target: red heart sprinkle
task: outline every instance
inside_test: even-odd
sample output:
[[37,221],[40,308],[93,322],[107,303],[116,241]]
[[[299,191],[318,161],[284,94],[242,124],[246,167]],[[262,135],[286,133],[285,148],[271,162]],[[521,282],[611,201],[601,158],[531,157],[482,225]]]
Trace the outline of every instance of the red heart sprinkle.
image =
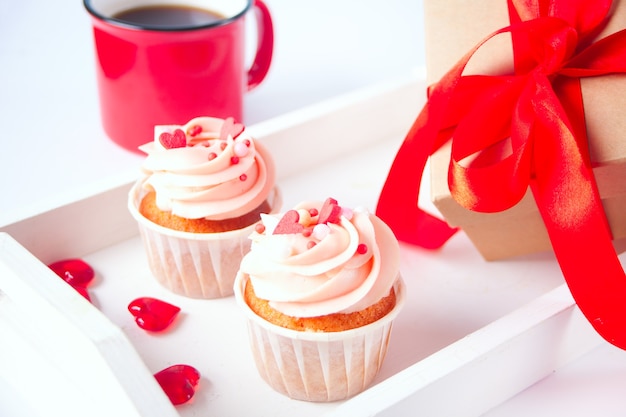
[[157,299],[149,297],[141,297],[132,301],[128,306],[129,312],[133,315],[138,326],[145,330],[157,332],[166,329],[174,320],[180,311],[179,307]]
[[300,233],[304,230],[304,226],[299,223],[299,213],[295,210],[290,210],[285,213],[276,226],[272,234],[295,234]]
[[332,198],[327,198],[320,210],[318,223],[322,224],[325,223],[334,223],[336,224],[340,222],[340,216],[342,211],[336,200]]
[[48,265],[48,267],[89,301],[91,300],[87,291],[87,287],[91,282],[95,276],[93,268],[81,259],[66,259],[54,262]]
[[167,149],[186,147],[187,142],[185,133],[180,129],[175,129],[173,133],[164,132],[159,135],[159,140],[162,145]]
[[93,279],[95,275],[93,268],[81,259],[66,259],[54,262],[48,265],[49,268],[53,270],[56,274],[69,284],[73,286],[87,286]]
[[169,367],[157,372],[154,376],[159,384],[170,400],[175,405],[179,405],[187,402],[194,396],[200,377],[200,373],[194,368],[188,365],[178,364]]
[[234,139],[238,137],[242,133],[244,129],[244,124],[236,123],[232,117],[228,117],[230,118],[225,119],[220,131],[219,140],[226,140],[229,135]]

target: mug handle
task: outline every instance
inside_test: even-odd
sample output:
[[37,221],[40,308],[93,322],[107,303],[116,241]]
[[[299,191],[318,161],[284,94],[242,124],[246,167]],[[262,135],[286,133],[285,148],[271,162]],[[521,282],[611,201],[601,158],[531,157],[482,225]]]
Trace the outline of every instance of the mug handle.
[[262,0],[255,0],[253,5],[255,14],[257,33],[257,47],[255,56],[247,75],[247,91],[252,90],[261,83],[267,74],[272,60],[274,37],[273,24],[271,16],[268,8]]

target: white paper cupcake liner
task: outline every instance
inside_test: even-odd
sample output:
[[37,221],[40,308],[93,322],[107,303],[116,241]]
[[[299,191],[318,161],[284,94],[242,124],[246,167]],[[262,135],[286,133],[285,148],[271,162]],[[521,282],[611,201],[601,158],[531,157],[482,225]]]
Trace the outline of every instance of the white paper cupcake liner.
[[[172,292],[189,297],[209,299],[229,296],[233,294],[233,284],[242,258],[250,249],[251,242],[249,237],[256,225],[252,225],[242,229],[217,233],[192,233],[173,230],[153,223],[138,212],[139,204],[144,195],[143,181],[139,180],[132,188],[129,195],[128,209],[137,221],[151,272],[157,281]],[[273,213],[279,211],[282,205],[279,191],[276,187],[268,198]]]
[[317,402],[329,402],[347,399],[365,390],[373,381],[382,366],[387,350],[393,321],[403,306],[405,298],[405,290],[403,281],[399,276],[394,287],[396,295],[396,305],[386,316],[375,322],[365,326],[341,332],[302,332],[284,328],[273,324],[256,315],[245,302],[243,295],[247,277],[239,273],[235,281],[235,298],[248,319],[248,331],[252,353],[260,376],[275,390],[293,399]]

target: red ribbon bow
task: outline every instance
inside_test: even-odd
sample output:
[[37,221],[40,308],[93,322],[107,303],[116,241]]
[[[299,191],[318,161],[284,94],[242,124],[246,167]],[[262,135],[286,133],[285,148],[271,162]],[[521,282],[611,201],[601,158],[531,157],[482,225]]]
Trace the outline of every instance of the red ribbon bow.
[[[448,176],[451,194],[463,207],[480,212],[498,212],[515,205],[530,187],[549,234],[553,248],[568,286],[580,309],[599,334],[614,345],[626,350],[626,277],[611,242],[612,237],[593,175],[588,149],[580,78],[626,72],[626,29],[593,42],[593,38],[605,24],[611,8],[611,0],[508,0],[511,25],[493,33],[476,46],[430,89],[428,100],[398,151],[379,199],[377,213],[394,231],[399,240],[433,249],[442,246],[456,231],[440,220],[422,211],[416,204],[422,173],[428,157],[448,141],[453,141]],[[473,54],[492,38],[509,32],[513,42],[514,74],[491,76],[462,74]]]

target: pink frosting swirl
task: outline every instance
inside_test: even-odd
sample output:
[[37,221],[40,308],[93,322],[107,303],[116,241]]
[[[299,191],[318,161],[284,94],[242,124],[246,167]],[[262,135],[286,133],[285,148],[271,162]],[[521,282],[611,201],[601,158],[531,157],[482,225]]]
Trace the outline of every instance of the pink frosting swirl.
[[[341,209],[338,219],[320,223],[325,204],[308,202],[299,204],[289,215],[262,215],[262,225],[251,235],[252,249],[241,261],[240,272],[248,275],[257,296],[268,301],[274,309],[293,317],[312,317],[341,312],[348,313],[361,310],[375,303],[388,294],[399,275],[399,245],[390,228],[377,217],[364,210]],[[294,219],[302,228],[296,225],[284,225],[290,221],[286,218]]]
[[155,126],[155,140],[140,147],[148,155],[141,168],[145,178],[144,186],[153,188],[156,193],[156,203],[160,210],[169,211],[178,216],[191,219],[202,218],[220,220],[241,216],[255,209],[266,199],[274,186],[275,178],[275,169],[269,153],[260,143],[249,136],[242,125],[234,123],[231,118],[226,120],[208,117],[198,117],[181,126],[175,125]]

